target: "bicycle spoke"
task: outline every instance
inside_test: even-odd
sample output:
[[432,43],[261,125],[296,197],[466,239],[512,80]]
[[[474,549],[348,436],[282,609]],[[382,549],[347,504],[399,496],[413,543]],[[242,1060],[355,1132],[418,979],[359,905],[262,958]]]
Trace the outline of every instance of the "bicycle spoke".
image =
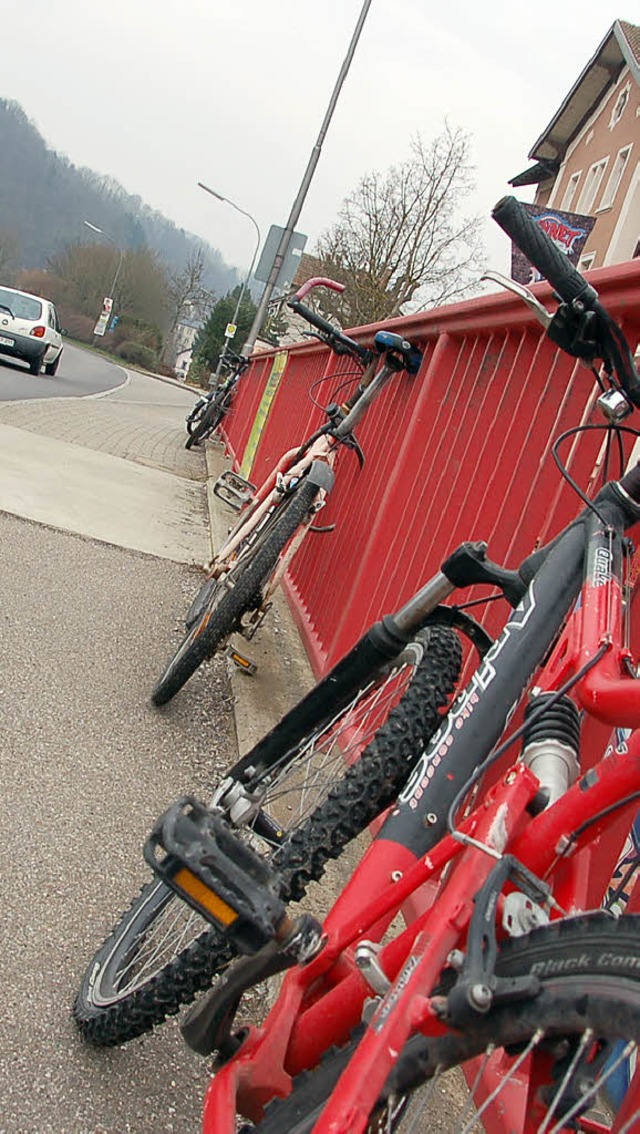
[[586,1029],[582,1036],[580,1043],[577,1047],[575,1053],[559,1086],[552,1104],[549,1108],[546,1116],[538,1131],[538,1134],[545,1134],[567,1086],[582,1055],[593,1038],[593,1031],[590,1029]]
[[622,1050],[616,1059],[609,1065],[604,1073],[581,1096],[579,1100],[562,1116],[561,1120],[552,1127],[548,1134],[559,1134],[566,1126],[569,1120],[576,1116],[586,1103],[593,1099],[604,1084],[621,1064],[632,1056],[637,1047],[636,1041],[629,1041]]
[[537,1029],[532,1036],[526,1047],[514,1062],[509,1072],[487,1098],[468,1123],[460,1130],[458,1134],[470,1134],[476,1124],[486,1110],[495,1100],[515,1075],[521,1066],[544,1037],[543,1029]]
[[[439,1064],[435,1069],[434,1073],[428,1085],[423,1089],[424,1093],[420,1099],[419,1105],[416,1105],[414,1114],[410,1116],[410,1125],[406,1128],[403,1124],[402,1134],[418,1134],[418,1121],[424,1116],[427,1109],[431,1104],[438,1083],[442,1075],[442,1069]],[[411,1109],[411,1102],[408,1107]]]
[[156,924],[153,934],[144,934],[144,948],[133,955],[130,962],[122,968],[118,976],[117,986],[120,991],[125,986],[134,987],[137,983],[145,981],[165,960],[183,948],[189,938],[194,939],[202,933],[203,927],[202,919],[182,903],[172,899]]
[[491,1043],[485,1051],[483,1059],[475,1078],[473,1085],[470,1089],[468,1100],[460,1117],[460,1122],[464,1121],[468,1113],[475,1108],[474,1098],[479,1085],[488,1063],[495,1050],[495,1046]]
[[[276,774],[269,785],[266,795],[269,811],[283,805],[289,808],[288,799],[299,798],[294,813],[287,814],[287,823],[304,819],[325,799],[336,779],[336,770],[352,763],[367,745],[403,692],[413,670],[408,668],[400,672],[403,680],[397,681],[397,672],[377,687],[372,683],[368,690],[362,692],[321,731],[309,740],[297,755],[294,764],[289,764]],[[279,815],[279,822],[284,822],[284,815]]]

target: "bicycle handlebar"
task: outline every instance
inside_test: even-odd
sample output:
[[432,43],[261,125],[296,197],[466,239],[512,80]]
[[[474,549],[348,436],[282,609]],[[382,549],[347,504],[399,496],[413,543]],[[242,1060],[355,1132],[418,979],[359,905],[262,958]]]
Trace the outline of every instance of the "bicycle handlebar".
[[491,214],[498,224],[537,269],[549,282],[567,304],[579,299],[590,308],[598,299],[598,293],[571,263],[567,255],[561,252],[540,226],[535,222],[522,204],[514,196],[506,196],[497,203]]
[[292,300],[301,300],[307,295],[309,291],[318,286],[323,286],[341,293],[345,290],[345,285],[326,277],[314,277],[304,282],[291,299]]
[[589,363],[598,357],[609,363],[609,373],[613,368],[623,390],[632,406],[640,407],[640,379],[631,350],[621,329],[599,301],[597,292],[571,263],[567,256],[559,250],[541,226],[535,222],[523,205],[511,195],[499,200],[491,215],[503,230],[552,286],[562,302],[547,330],[549,337],[568,353]]
[[311,325],[317,328],[333,350],[337,353],[347,353],[359,360],[363,366],[367,365],[371,358],[371,352],[344,334],[321,316],[304,305],[301,300],[311,289],[317,286],[325,286],[340,293],[345,290],[344,285],[324,277],[315,277],[305,282],[292,297],[287,301],[287,305],[295,312],[300,315]]

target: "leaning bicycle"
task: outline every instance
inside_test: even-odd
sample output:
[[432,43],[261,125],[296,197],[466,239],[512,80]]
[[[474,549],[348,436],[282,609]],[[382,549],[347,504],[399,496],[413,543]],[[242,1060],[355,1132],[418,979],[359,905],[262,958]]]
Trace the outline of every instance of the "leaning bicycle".
[[250,359],[227,350],[227,354],[231,367],[229,374],[217,387],[198,400],[186,419],[187,437],[185,448],[190,449],[210,437],[230,411],[238,383],[250,365]]
[[417,374],[422,360],[421,350],[401,336],[380,330],[375,336],[372,350],[355,342],[301,302],[313,287],[324,286],[341,292],[345,287],[330,280],[317,278],[307,281],[289,302],[289,306],[313,326],[316,335],[338,355],[347,356],[358,364],[356,389],[340,403],[333,401],[324,410],[326,421],[306,439],[283,455],[262,485],[256,488],[231,471],[221,476],[217,491],[228,502],[239,501],[240,516],[210,565],[205,581],[186,614],[186,633],[152,691],[152,702],[159,706],[168,703],[204,661],[225,645],[234,631],[251,640],[271,607],[274,595],[288,567],[309,532],[317,529],[316,519],[334,485],[337,453],[346,448],[355,452],[362,466],[364,459],[354,430],[391,379],[400,373]]
[[[182,1026],[187,1040],[198,1052],[218,1051],[218,1072],[206,1096],[204,1130],[232,1134],[239,1113],[264,1134],[336,1134],[409,1129],[448,1069],[463,1066],[471,1093],[460,1101],[460,1131],[470,1132],[481,1119],[488,1131],[551,1134],[572,1130],[636,1134],[640,1126],[640,1071],[617,1102],[610,1087],[620,1066],[635,1067],[640,1029],[640,883],[635,883],[620,918],[607,913],[608,878],[615,871],[624,834],[634,824],[640,790],[640,683],[629,635],[630,547],[626,533],[640,521],[640,465],[605,485],[563,532],[513,571],[491,563],[482,544],[461,545],[439,571],[393,618],[393,627],[409,638],[435,618],[458,626],[469,617],[442,603],[462,588],[484,582],[501,591],[515,609],[437,731],[421,745],[409,776],[380,831],[322,927],[309,915],[292,916],[285,903],[298,894],[291,889],[292,837],[265,859],[234,833],[233,806],[250,802],[237,791],[218,809],[182,799],[156,824],[145,856],[163,884],[207,922],[226,952],[220,981]],[[511,198],[496,207],[496,218],[564,299],[547,328],[556,343],[583,360],[604,359],[600,405],[608,418],[607,441],[628,431],[619,424],[640,401],[640,383],[628,345],[592,290]],[[288,969],[280,994],[261,1028],[235,1024],[243,994],[260,982]],[[581,767],[581,742],[589,719],[610,729],[611,744],[589,769]],[[417,898],[413,919],[404,931],[395,920],[402,906]],[[509,733],[505,731],[526,688],[524,720]],[[496,781],[488,791],[480,788],[489,772]],[[246,956],[223,972],[237,950]]]

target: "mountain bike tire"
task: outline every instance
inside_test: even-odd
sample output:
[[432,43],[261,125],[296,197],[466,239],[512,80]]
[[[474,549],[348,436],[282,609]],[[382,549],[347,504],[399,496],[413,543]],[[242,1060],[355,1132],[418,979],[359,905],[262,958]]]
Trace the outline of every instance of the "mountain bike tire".
[[319,490],[318,485],[302,480],[291,497],[281,503],[271,517],[264,532],[260,533],[225,577],[224,584],[214,589],[205,608],[200,615],[189,627],[181,643],[152,691],[151,700],[157,707],[166,704],[183,686],[205,659],[209,658],[239,625],[242,615],[258,604],[262,588],[275,569],[282,552],[307,516]]
[[[148,882],[88,966],[74,1005],[75,1020],[84,1038],[95,1045],[110,1046],[123,1043],[152,1029],[204,991],[234,957],[233,948],[159,881]],[[283,898],[302,897],[309,883],[320,879],[329,858],[337,858],[350,840],[358,836],[395,798],[410,772],[417,748],[433,734],[458,679],[462,653],[459,639],[449,629],[436,626],[418,635],[423,651],[406,675],[409,682],[400,701],[392,706],[380,725],[377,716],[372,725],[377,730],[370,741],[364,732],[365,748],[350,766],[341,760],[341,778],[335,780],[318,807],[311,801],[308,817],[295,824],[284,845],[276,851],[277,865],[283,879]],[[287,766],[312,761],[327,737],[333,738],[341,727],[350,737],[355,719],[368,728],[371,696],[380,704],[379,689],[386,687],[384,681],[360,691],[332,723],[309,719],[308,731],[287,760]],[[148,947],[153,964],[149,971],[144,970],[144,950]],[[161,918],[166,925],[164,944],[155,944],[163,929]],[[283,791],[278,781],[275,792]],[[141,965],[139,976],[134,965]]]
[[[420,1094],[411,1094],[443,1070],[454,1068],[485,1052],[491,1046],[517,1055],[540,1029],[544,1030],[545,1050],[556,1053],[556,1082],[549,1081],[549,1097],[543,1106],[548,1114],[570,1059],[565,1051],[561,1062],[562,1040],[571,1044],[591,1026],[597,1039],[640,1041],[640,965],[624,963],[637,958],[640,945],[640,916],[621,917],[618,921],[598,914],[554,923],[523,937],[510,939],[502,946],[496,966],[497,974],[512,977],[530,973],[534,965],[543,987],[537,997],[505,1004],[466,1024],[463,1031],[453,1031],[434,1040],[415,1036],[404,1049],[398,1067],[384,1091],[391,1097],[380,1100],[375,1114],[371,1116],[368,1130],[409,1131],[413,1129],[429,1129],[429,1111],[434,1099],[423,1100],[423,1125],[414,1125],[421,1112]],[[259,1125],[240,1129],[243,1134],[311,1134],[338,1080],[355,1052],[360,1036],[344,1048],[330,1050],[318,1067],[295,1078],[293,1092],[285,1099],[272,1101]],[[473,1114],[466,1096],[460,1103],[460,1117],[469,1120]],[[446,1105],[453,1125],[452,1100],[448,1097]]]

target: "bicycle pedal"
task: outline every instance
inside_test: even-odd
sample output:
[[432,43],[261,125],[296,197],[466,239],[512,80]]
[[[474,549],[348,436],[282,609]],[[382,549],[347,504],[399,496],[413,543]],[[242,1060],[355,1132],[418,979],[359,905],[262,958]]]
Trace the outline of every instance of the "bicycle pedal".
[[242,672],[250,676],[256,675],[257,669],[257,664],[246,657],[233,647],[229,646],[226,651],[227,655],[236,667]]
[[280,941],[283,932],[288,935],[288,920],[284,905],[277,895],[278,879],[265,860],[230,830],[222,819],[192,797],[183,797],[168,809],[156,823],[144,847],[145,860],[159,878],[213,926],[230,938],[243,953],[254,954],[271,941]]
[[231,470],[225,470],[218,478],[213,487],[214,494],[236,511],[240,511],[251,498],[256,491],[256,487],[249,481]]

